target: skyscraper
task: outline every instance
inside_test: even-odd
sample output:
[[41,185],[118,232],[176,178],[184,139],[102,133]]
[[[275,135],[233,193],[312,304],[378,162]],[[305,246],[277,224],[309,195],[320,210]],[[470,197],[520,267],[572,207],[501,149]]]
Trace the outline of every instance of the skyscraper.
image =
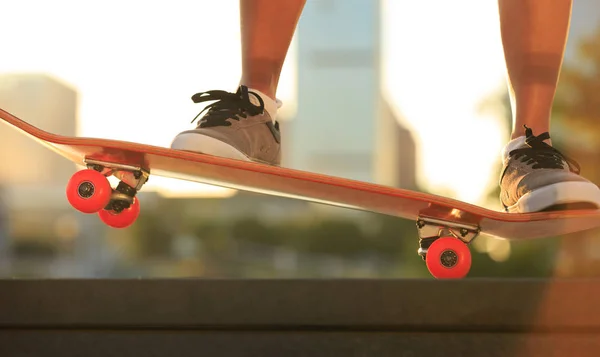
[[284,165],[303,170],[390,185],[413,188],[415,172],[414,153],[414,142],[409,132],[402,128],[382,96],[380,81],[380,4],[378,0],[369,1],[353,0],[321,0],[307,2],[298,27],[298,107],[296,117],[285,127],[289,134],[284,133]]
[[[54,78],[44,74],[11,74],[0,76],[0,107],[8,111],[35,126],[47,131],[63,135],[75,135],[76,131],[77,107],[77,93],[74,89]],[[6,186],[32,184],[41,186],[48,185],[65,185],[75,170],[75,166],[70,162],[28,138],[21,135],[16,135],[12,128],[5,125],[0,125],[0,151],[2,155],[0,162],[0,184]]]
[[[0,150],[1,154],[0,167],[0,190],[10,218],[10,229],[8,233],[15,244],[15,239],[36,240],[48,245],[51,237],[57,237],[54,231],[58,217],[65,212],[73,212],[65,196],[65,186],[77,167],[73,163],[4,124],[0,124]],[[77,101],[77,93],[74,89],[54,78],[44,74],[12,74],[0,76],[0,107],[28,122],[44,130],[63,135],[75,135],[76,129]]]

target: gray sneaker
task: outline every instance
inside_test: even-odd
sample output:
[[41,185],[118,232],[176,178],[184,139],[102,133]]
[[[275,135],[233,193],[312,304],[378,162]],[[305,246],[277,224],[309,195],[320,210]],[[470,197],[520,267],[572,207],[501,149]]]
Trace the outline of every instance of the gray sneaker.
[[264,108],[264,101],[258,94],[248,91],[248,87],[240,86],[235,94],[224,91],[210,91],[198,93],[192,96],[192,100],[196,103],[215,101],[202,110],[192,121],[193,123],[202,113],[206,112],[197,125],[196,129],[185,131],[177,135],[171,144],[171,148],[202,153],[217,156],[247,161],[253,161],[273,165],[280,165],[281,156],[280,149],[280,137],[279,124],[273,120]]
[[501,191],[500,198],[506,212],[517,213],[571,209],[596,209],[600,207],[600,189],[593,183],[579,175],[580,169],[578,163],[562,154],[544,141],[550,138],[547,132],[535,137],[530,128],[525,127],[526,138],[521,141],[515,141],[515,147],[509,147],[504,159],[504,169],[500,179],[500,185]]

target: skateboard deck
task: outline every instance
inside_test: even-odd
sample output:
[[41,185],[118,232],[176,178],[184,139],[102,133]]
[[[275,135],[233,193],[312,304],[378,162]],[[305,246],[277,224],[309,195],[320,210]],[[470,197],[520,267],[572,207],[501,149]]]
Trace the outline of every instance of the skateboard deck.
[[[69,160],[87,168],[76,173],[67,185],[67,197],[73,206],[83,212],[90,213],[98,212],[103,221],[112,227],[125,227],[133,222],[139,211],[140,204],[135,195],[142,187],[150,175],[179,179],[246,191],[291,198],[336,206],[384,214],[415,221],[420,239],[419,254],[425,259],[432,274],[437,277],[460,277],[465,275],[469,268],[453,269],[456,264],[470,265],[470,257],[467,245],[480,233],[507,239],[530,239],[561,235],[594,228],[600,226],[600,210],[584,210],[518,214],[491,210],[450,198],[414,191],[291,169],[130,142],[105,139],[61,136],[40,129],[1,109],[1,121]],[[121,180],[117,188],[106,187],[102,179],[111,174]],[[87,197],[99,194],[104,198],[96,200],[103,208],[85,207]],[[431,255],[434,245],[436,254],[435,262]]]

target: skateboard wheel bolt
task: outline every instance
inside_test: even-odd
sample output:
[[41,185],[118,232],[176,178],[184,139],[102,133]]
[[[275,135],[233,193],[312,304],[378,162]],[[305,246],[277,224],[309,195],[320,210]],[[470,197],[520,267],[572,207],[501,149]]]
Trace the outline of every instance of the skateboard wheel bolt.
[[80,197],[85,198],[89,198],[93,195],[95,190],[94,187],[93,183],[87,181],[82,183],[81,183],[78,188],[78,193]]
[[440,259],[440,263],[445,267],[450,268],[456,265],[458,261],[458,257],[456,253],[454,251],[450,250],[446,250],[441,254]]

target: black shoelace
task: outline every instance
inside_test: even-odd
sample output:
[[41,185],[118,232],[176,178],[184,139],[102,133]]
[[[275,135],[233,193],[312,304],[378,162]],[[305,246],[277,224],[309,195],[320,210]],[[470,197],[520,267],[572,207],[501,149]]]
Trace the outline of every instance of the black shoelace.
[[566,161],[569,166],[570,170],[576,173],[580,173],[580,165],[574,160],[567,157],[551,146],[543,141],[550,138],[548,131],[537,136],[533,135],[532,130],[525,125],[526,133],[526,141],[527,147],[512,150],[508,155],[517,159],[530,165],[535,169],[542,168],[553,168],[560,169],[564,167],[563,161]]
[[[200,103],[210,101],[216,101],[205,107],[192,121],[192,123],[206,111],[206,115],[199,121],[199,127],[230,126],[229,119],[238,120],[263,113],[264,109],[264,102],[260,96],[248,91],[248,87],[240,86],[236,93],[232,93],[220,90],[209,91],[197,93],[192,96],[193,103]],[[257,106],[250,102],[249,95],[255,95],[261,105]]]

